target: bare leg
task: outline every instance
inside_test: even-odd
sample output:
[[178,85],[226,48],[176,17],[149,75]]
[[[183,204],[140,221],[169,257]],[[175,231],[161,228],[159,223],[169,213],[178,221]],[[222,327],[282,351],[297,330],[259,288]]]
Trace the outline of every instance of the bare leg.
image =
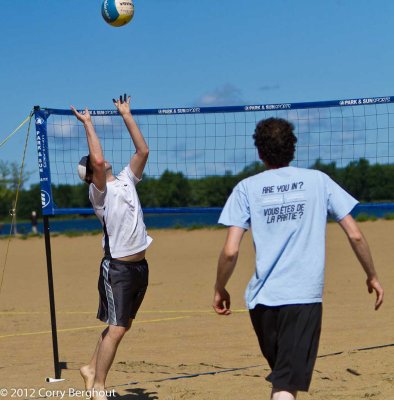
[[101,334],[97,343],[96,348],[94,352],[91,360],[89,364],[85,365],[80,368],[80,373],[85,383],[85,389],[90,391],[93,387],[94,383],[95,373],[97,358],[98,351],[101,343],[104,337],[107,335],[108,331],[108,326]]
[[271,400],[295,400],[297,395],[297,391],[291,392],[273,388],[271,395]]
[[125,327],[110,325],[107,333],[103,338],[99,346],[97,354],[94,384],[93,388],[96,393],[93,393],[93,400],[106,400],[107,398],[102,395],[105,390],[105,383],[107,375],[115,357],[118,346],[124,335],[131,327],[132,320],[130,320],[127,328]]

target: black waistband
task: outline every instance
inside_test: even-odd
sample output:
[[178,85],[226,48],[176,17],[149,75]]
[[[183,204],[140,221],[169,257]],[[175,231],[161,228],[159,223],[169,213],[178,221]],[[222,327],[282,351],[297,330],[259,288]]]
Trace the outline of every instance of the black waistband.
[[147,264],[147,260],[144,258],[138,261],[132,261],[120,260],[105,256],[103,259],[104,260],[109,260],[110,262],[114,264],[132,266],[143,265]]

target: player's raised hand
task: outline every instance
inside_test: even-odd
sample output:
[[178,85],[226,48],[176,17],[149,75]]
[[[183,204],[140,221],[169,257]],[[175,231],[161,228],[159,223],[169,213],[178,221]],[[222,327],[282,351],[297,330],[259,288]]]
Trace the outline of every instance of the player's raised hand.
[[70,107],[73,113],[79,121],[85,124],[86,123],[91,122],[91,116],[89,111],[88,108],[85,108],[84,113],[81,113],[77,111],[74,107],[75,106],[72,106]]
[[130,103],[131,97],[126,95],[126,92],[123,97],[120,95],[119,99],[112,99],[114,104],[118,110],[121,115],[123,116],[131,113],[130,110]]

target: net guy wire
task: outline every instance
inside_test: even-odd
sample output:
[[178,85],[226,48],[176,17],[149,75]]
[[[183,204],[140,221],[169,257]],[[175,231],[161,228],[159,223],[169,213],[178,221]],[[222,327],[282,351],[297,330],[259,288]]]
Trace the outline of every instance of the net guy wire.
[[0,297],[1,295],[2,289],[6,267],[7,265],[8,256],[11,239],[13,230],[16,223],[16,213],[18,201],[19,193],[22,182],[22,178],[24,167],[29,136],[30,132],[32,116],[33,116],[33,110],[29,115],[17,128],[0,143],[0,147],[4,144],[21,128],[28,122],[29,122],[28,128],[26,136],[25,142],[22,159],[19,176],[15,197],[13,204],[13,208],[10,212],[12,217],[12,221],[10,227],[10,231],[8,239],[1,277],[0,286]]

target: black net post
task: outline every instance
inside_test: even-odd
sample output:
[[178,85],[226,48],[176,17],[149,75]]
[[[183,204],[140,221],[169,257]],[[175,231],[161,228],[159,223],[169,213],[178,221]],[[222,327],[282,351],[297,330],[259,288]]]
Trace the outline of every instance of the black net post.
[[49,217],[46,215],[43,216],[44,231],[45,241],[46,255],[47,267],[48,285],[50,306],[51,324],[52,330],[52,334],[53,354],[54,362],[55,378],[60,379],[61,374],[61,370],[59,361],[58,346],[57,336],[56,315],[55,305],[54,290],[53,279],[52,264],[51,253],[50,236]]

